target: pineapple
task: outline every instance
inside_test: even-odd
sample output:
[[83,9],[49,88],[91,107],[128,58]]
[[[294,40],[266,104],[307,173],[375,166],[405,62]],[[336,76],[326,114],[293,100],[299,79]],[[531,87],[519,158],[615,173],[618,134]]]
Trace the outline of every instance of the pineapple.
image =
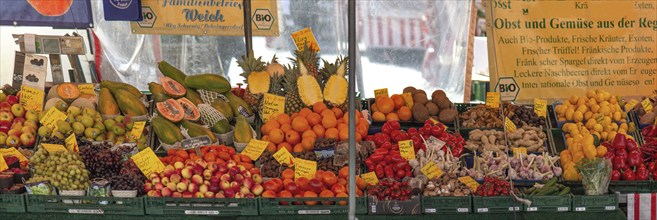
[[339,57],[334,64],[324,61],[324,68],[322,68],[321,72],[323,76],[329,76],[327,81],[323,90],[324,100],[328,103],[334,106],[338,106],[342,105],[346,103],[348,82],[344,76],[346,71],[347,60]]
[[318,102],[324,102],[323,94],[317,79],[309,74],[308,70],[304,64],[300,59],[298,64],[299,71],[301,75],[297,80],[297,85],[298,93],[301,99],[306,106],[312,105]]
[[269,74],[265,70],[265,65],[266,63],[262,61],[260,56],[257,60],[254,57],[252,53],[248,56],[242,56],[242,60],[238,61],[238,65],[245,71],[241,74],[245,79],[245,83],[247,83],[247,87],[245,91],[243,99],[254,109],[259,106],[262,100],[263,94],[269,91],[270,87],[270,78]]
[[304,106],[304,105],[299,96],[297,89],[297,80],[299,76],[299,70],[290,66],[286,66],[288,67],[284,68],[285,72],[283,78],[283,91],[285,94],[285,113],[290,114],[300,111]]
[[296,61],[295,59],[291,60],[296,64],[300,64],[298,63],[303,62],[308,71],[311,76],[315,77],[318,81],[322,82],[323,81],[320,75],[319,74],[319,62],[318,53],[315,51],[311,49],[306,45],[305,45],[303,50],[296,50],[295,53]]

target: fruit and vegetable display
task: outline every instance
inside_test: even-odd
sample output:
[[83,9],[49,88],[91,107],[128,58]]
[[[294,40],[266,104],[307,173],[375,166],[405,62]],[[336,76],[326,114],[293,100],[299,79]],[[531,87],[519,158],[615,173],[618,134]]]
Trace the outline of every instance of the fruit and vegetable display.
[[502,128],[503,123],[503,119],[500,115],[499,109],[489,107],[485,105],[477,105],[469,108],[464,112],[459,113],[459,122],[461,127],[466,128]]
[[[458,112],[443,90],[435,90],[431,95],[431,99],[428,99],[427,93],[423,90],[410,86],[403,89],[403,94],[394,94],[389,97],[386,95],[380,95],[376,96],[375,101],[370,107],[372,114],[372,120],[376,122],[393,121],[410,121],[423,122],[431,118],[437,121],[448,124],[454,123]],[[405,94],[408,98],[403,98]]]
[[570,187],[557,183],[558,178],[554,177],[539,184],[535,184],[533,187],[525,189],[523,192],[524,194],[534,196],[560,196],[569,195],[570,191]]
[[[348,179],[348,168],[342,168],[337,176],[334,173],[321,170],[317,170],[313,178],[305,177],[296,177],[293,169],[285,169],[282,173],[281,178],[272,178],[264,182],[263,185],[265,190],[262,194],[262,198],[325,198],[348,197],[348,191],[347,187]],[[337,203],[326,201],[306,201],[295,203],[280,202],[280,205],[324,205],[347,205],[346,201]],[[364,195],[364,191],[368,185],[363,180],[357,177],[357,187],[356,195],[360,197]]]
[[448,173],[441,177],[435,178],[429,180],[424,189],[422,193],[423,196],[468,196],[472,195],[474,191],[462,182],[458,180],[457,175],[453,173]]
[[35,153],[31,162],[35,169],[34,177],[32,177],[31,181],[46,180],[59,190],[85,190],[90,186],[89,177],[89,172],[84,164],[80,155],[76,153],[67,151],[49,152],[43,148],[39,148]]
[[[650,97],[643,97],[636,102],[634,107],[630,106],[631,102],[625,102],[624,106],[626,110],[630,109],[634,111],[638,118],[639,125],[644,126],[649,125],[654,123],[657,117],[657,96]],[[651,111],[647,111],[643,104],[646,99],[648,104],[645,106]]]
[[526,125],[513,131],[506,131],[506,137],[504,131],[490,129],[492,130],[482,130],[476,129],[469,132],[469,138],[466,142],[465,148],[473,152],[482,151],[490,151],[499,152],[510,151],[514,148],[526,148],[526,152],[539,152],[537,153],[547,152],[547,133],[540,127],[531,127]]
[[11,87],[5,86],[0,94],[0,145],[18,148],[33,148],[36,141],[36,137],[39,121],[39,113],[35,111],[26,111],[24,107],[20,103],[20,94],[18,94]]
[[518,189],[511,186],[510,182],[500,178],[492,177],[487,177],[483,179],[483,184],[480,185],[474,195],[477,196],[502,196],[509,195],[513,192],[517,193]]

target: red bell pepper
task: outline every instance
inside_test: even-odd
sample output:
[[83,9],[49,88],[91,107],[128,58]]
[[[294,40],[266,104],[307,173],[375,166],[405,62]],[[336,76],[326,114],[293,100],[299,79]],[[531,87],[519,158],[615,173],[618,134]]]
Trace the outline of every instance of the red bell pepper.
[[612,145],[614,149],[625,149],[626,147],[626,138],[624,134],[618,133],[615,137],[613,141]]
[[613,169],[616,170],[622,170],[626,168],[627,167],[625,159],[619,156],[615,156],[613,160]]
[[649,173],[645,165],[642,164],[641,163],[637,169],[636,174],[636,180],[649,180]]
[[634,140],[630,139],[629,139],[627,140],[626,141],[626,149],[629,153],[630,152],[634,150],[638,150],[638,148],[637,144]]
[[641,153],[637,150],[634,150],[629,153],[627,158],[628,166],[633,167],[637,166],[641,164],[642,164],[642,157]]
[[612,180],[616,181],[621,179],[621,175],[620,171],[619,171],[615,169],[613,171],[612,169],[611,176],[611,180]]
[[626,168],[625,170],[624,168],[622,175],[622,179],[628,181],[634,181],[636,180],[636,176],[635,172],[628,168]]

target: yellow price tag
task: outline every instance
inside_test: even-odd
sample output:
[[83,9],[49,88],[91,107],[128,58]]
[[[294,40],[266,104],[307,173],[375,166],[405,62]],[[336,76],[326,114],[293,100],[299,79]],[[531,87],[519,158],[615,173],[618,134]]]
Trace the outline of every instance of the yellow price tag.
[[263,121],[266,122],[271,118],[281,113],[284,113],[285,109],[285,97],[266,93],[264,95],[262,111],[261,112]]
[[415,159],[416,157],[412,140],[407,140],[405,141],[399,141],[398,143],[401,156],[402,157],[408,160]]
[[433,123],[431,124],[435,125],[439,124],[439,121],[438,121],[432,117],[428,119]]
[[459,177],[458,180],[467,186],[475,192],[476,192],[477,189],[479,185],[479,183],[474,180],[474,179],[469,176],[465,176],[463,177]]
[[644,99],[641,103],[643,107],[646,112],[651,112],[653,109],[652,103],[651,103],[650,99],[646,98],[647,99]]
[[412,107],[414,103],[413,98],[411,93],[410,92],[408,93],[403,93],[402,96],[403,100],[404,98],[405,104],[406,106],[410,108],[412,108]]
[[50,153],[61,152],[66,152],[68,151],[64,145],[54,144],[41,144],[42,147],[46,149],[46,151]]
[[133,127],[132,127],[130,135],[136,140],[140,138],[141,138],[146,122],[144,121],[135,121],[137,122],[133,122]]
[[0,156],[0,172],[8,169],[9,168],[8,165],[4,159],[4,157]]
[[138,153],[130,157],[136,165],[144,175],[148,177],[152,173],[158,173],[163,171],[165,167],[163,163],[160,160],[155,154],[151,148],[146,148]]
[[512,122],[514,121],[511,121],[509,117],[505,117],[505,121],[504,125],[505,127],[507,132],[515,132],[517,128],[517,126]]
[[367,184],[374,185],[378,184],[379,181],[377,177],[375,172],[367,172],[369,173],[361,174],[361,177]]
[[486,106],[487,106],[491,108],[499,108],[500,104],[500,93],[498,92],[487,92],[486,97]]
[[13,156],[18,158],[20,162],[24,162],[29,160],[28,159],[14,147],[9,148],[1,149],[0,150],[0,156]]
[[434,162],[430,161],[430,162],[423,167],[422,167],[420,171],[430,179],[437,178],[441,177],[444,173]]
[[77,140],[75,134],[73,133],[71,133],[71,135],[65,139],[65,142],[67,150],[71,152],[77,152],[79,151],[78,146]]
[[52,107],[45,113],[43,118],[39,121],[42,125],[47,126],[53,128],[53,130],[56,130],[57,126],[56,127],[56,122],[60,120],[66,120],[67,116],[67,115],[63,113],[56,108]]
[[273,157],[277,160],[279,164],[287,164],[291,166],[295,165],[294,164],[294,159],[295,159],[288,150],[284,147],[283,147],[275,153],[274,152]]
[[374,97],[376,98],[381,95],[383,95],[387,97],[389,97],[388,90],[387,88],[381,88],[383,89],[378,89],[374,90]]
[[251,140],[247,145],[243,151],[240,153],[247,156],[254,161],[256,161],[260,156],[269,143],[268,141],[263,141],[255,139],[251,139]]
[[33,110],[39,112],[41,112],[43,108],[44,100],[45,96],[45,92],[42,90],[37,89],[29,86],[21,86],[21,94],[20,103],[24,108],[26,110]]
[[95,96],[94,84],[87,83],[85,84],[78,84],[77,86],[80,91],[80,93],[84,94],[93,95]]
[[514,157],[519,157],[521,155],[527,155],[527,148],[523,147],[514,147],[516,148],[512,148],[512,150]]
[[291,35],[296,46],[298,50],[302,51],[303,50],[305,45],[309,48],[319,53],[320,49],[320,48],[314,35],[312,32],[311,28],[308,27],[292,33]]
[[306,160],[298,158],[295,158],[294,165],[295,163],[295,180],[301,177],[305,177],[309,179],[310,179],[314,178],[317,168],[317,162],[315,161]]
[[626,107],[625,111],[628,111],[634,108],[639,102],[635,99],[631,99],[626,105]]
[[534,111],[539,117],[544,116],[542,117],[546,117],[547,111],[547,100],[546,100],[535,98],[534,101]]

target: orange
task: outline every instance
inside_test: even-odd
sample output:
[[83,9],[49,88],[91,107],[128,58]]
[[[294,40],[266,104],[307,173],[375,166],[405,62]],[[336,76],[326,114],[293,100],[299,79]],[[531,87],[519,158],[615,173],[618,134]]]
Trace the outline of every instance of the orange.
[[394,104],[394,109],[398,109],[403,106],[405,105],[405,101],[401,95],[397,94],[396,94],[389,97],[393,100]]
[[324,117],[322,120],[322,125],[326,128],[334,128],[337,124],[337,120],[335,116],[333,115],[332,111],[328,110],[332,113],[331,114],[327,114],[322,117]]
[[289,115],[285,114],[279,114],[276,118],[276,120],[281,126],[285,124],[289,124],[291,123],[291,119]]
[[347,122],[343,123],[339,123],[337,127],[338,129],[338,130],[342,131],[340,130],[348,130],[348,126]]
[[306,118],[308,122],[309,125],[312,126],[316,125],[321,123],[322,117],[318,113],[312,112],[314,113],[310,113]]
[[[338,194],[337,192],[335,196],[338,197],[348,197],[348,194],[347,194],[343,192],[339,192]],[[343,206],[347,205],[347,201],[340,201],[339,200],[338,205],[342,205]]]
[[297,117],[292,120],[292,128],[296,131],[301,133],[309,129],[309,125],[307,120],[303,117]]
[[313,109],[314,112],[319,114],[320,113],[324,110],[328,108],[327,107],[323,102],[318,102],[312,105]]
[[334,128],[330,128],[325,131],[325,137],[327,138],[331,138],[338,139],[339,137],[339,133],[338,129]]
[[367,184],[360,176],[356,176],[356,182],[357,188],[361,190],[365,190],[367,186]]
[[280,126],[280,125],[277,120],[270,120],[261,127],[262,134],[265,135],[269,133],[269,131],[270,131],[275,128],[279,128]]
[[322,180],[325,185],[325,186],[330,187],[335,184],[337,183],[338,179],[334,173],[330,171],[326,171],[328,172],[324,172],[322,176]]
[[342,167],[339,171],[338,176],[341,178],[347,179],[349,175],[349,167],[347,166]]
[[313,150],[314,148],[315,138],[309,137],[303,139],[301,144],[302,144],[304,150],[309,151]]
[[290,130],[292,130],[292,125],[290,124],[284,124],[282,125],[281,125],[280,129],[284,132],[286,132]]
[[[308,198],[317,198],[318,196],[315,192],[309,191],[305,191],[303,195],[303,197]],[[307,205],[317,205],[318,203],[318,201],[305,201],[304,203]]]
[[302,108],[299,112],[299,115],[305,117],[309,115],[312,111],[310,109],[306,108]]
[[312,129],[318,138],[324,138],[325,136],[325,128],[321,125],[317,124],[319,125],[312,126],[314,127]]
[[269,141],[270,141],[275,144],[278,144],[284,141],[285,136],[284,132],[280,129],[277,128],[270,131],[269,137]]
[[296,144],[293,148],[293,152],[303,152],[304,150],[303,145],[300,143]]
[[284,170],[283,170],[281,174],[281,177],[284,179],[294,179],[295,173],[295,171],[289,168],[288,168]]
[[269,136],[267,135],[263,135],[261,139],[261,140],[265,141],[269,141]]
[[[332,198],[334,197],[334,193],[330,190],[324,190],[320,192],[319,196],[325,198]],[[322,204],[325,205],[332,205],[335,203],[332,201],[323,201]]]
[[302,133],[302,139],[304,139],[308,137],[315,139],[317,138],[317,136],[313,130],[307,130]]
[[286,132],[285,133],[285,139],[289,144],[294,145],[300,142],[300,136],[298,132],[294,130],[290,130]]
[[287,148],[285,149],[289,152],[292,152],[293,150],[293,149],[292,145],[286,142],[285,142],[278,144],[277,149],[277,151],[281,149],[282,148]]
[[403,106],[399,108],[397,112],[399,119],[403,121],[409,121],[412,117],[412,113],[410,108],[406,106]]
[[367,136],[368,133],[368,129],[366,125],[364,125],[360,124],[356,126],[356,130],[357,134],[360,134],[362,136]]
[[360,133],[356,133],[356,141],[358,142],[362,141],[362,135]]
[[341,118],[343,115],[343,113],[342,109],[338,108],[339,107],[335,107],[331,109],[334,113],[336,117],[337,118]]
[[391,98],[383,96],[381,96],[377,98],[376,102],[377,108],[378,106],[379,111],[385,114],[389,113],[393,111],[395,107],[395,103],[394,102]]
[[277,147],[274,143],[270,142],[269,143],[266,149],[268,152],[275,153],[277,151]]
[[323,110],[320,114],[322,117],[326,117],[326,115],[331,115],[335,116],[334,112],[328,109]]
[[340,140],[348,140],[349,136],[348,129],[344,129],[339,131],[339,136]]
[[386,121],[399,121],[399,118],[397,114],[393,112],[389,113],[386,116]]
[[380,110],[378,108],[376,103],[375,103],[371,105],[371,108],[372,112],[379,112]]
[[[348,183],[348,181],[344,178],[338,178],[337,184],[333,186],[346,186]],[[346,189],[343,191],[346,192]],[[334,192],[338,192],[336,191],[334,190]]]
[[382,113],[377,111],[372,114],[372,120],[376,122],[382,122],[386,120],[386,115],[385,115]]

